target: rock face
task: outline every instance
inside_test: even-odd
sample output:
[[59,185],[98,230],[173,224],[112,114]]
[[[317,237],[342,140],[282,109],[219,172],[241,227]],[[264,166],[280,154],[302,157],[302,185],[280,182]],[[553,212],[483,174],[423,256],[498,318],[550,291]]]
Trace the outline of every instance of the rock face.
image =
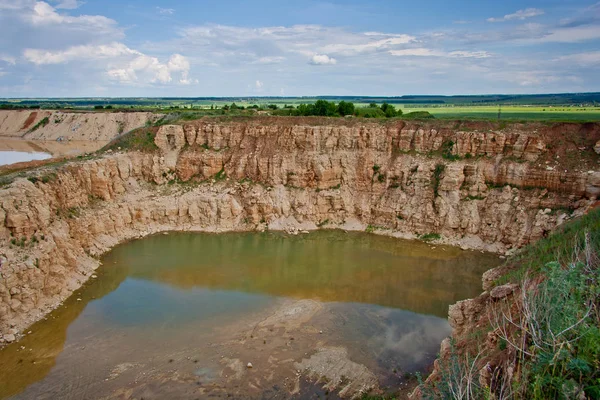
[[[550,171],[545,161],[554,159],[558,149],[548,150],[555,140],[554,133],[528,132],[518,125],[502,131],[454,130],[442,124],[402,123],[361,125],[336,121],[329,125],[295,124],[286,119],[251,122],[198,121],[181,126],[161,126],[155,138],[157,153],[127,152],[106,154],[95,159],[70,163],[54,171],[33,171],[29,179],[20,178],[0,190],[0,302],[0,335],[14,325],[20,331],[56,306],[85,281],[100,264],[95,257],[122,241],[166,230],[211,231],[279,229],[308,230],[319,226],[374,230],[408,238],[430,233],[440,233],[444,242],[470,248],[501,252],[518,247],[542,237],[572,215],[584,213],[600,193],[600,174],[588,165],[581,171],[554,162]],[[587,158],[600,134],[600,129],[596,126],[585,134],[590,143],[580,159]],[[468,312],[458,307],[454,311],[457,327]]]

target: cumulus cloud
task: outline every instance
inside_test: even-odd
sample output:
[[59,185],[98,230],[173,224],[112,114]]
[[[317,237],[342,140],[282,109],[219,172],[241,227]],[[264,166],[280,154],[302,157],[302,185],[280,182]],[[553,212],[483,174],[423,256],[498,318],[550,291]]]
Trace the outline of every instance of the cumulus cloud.
[[165,84],[173,81],[172,74],[179,73],[179,84],[190,84],[194,82],[189,79],[190,64],[187,58],[179,54],[173,54],[167,62],[163,63],[156,57],[149,56],[139,51],[132,49],[121,43],[114,42],[106,45],[73,46],[65,50],[55,51],[48,51],[37,49],[26,49],[23,54],[26,60],[37,65],[64,64],[77,61],[82,63],[93,62],[104,62],[106,66],[106,72],[109,77],[122,83],[157,82]]
[[85,60],[94,59],[96,60],[109,58],[113,58],[125,55],[142,55],[142,53],[131,49],[121,43],[116,43],[106,44],[108,45],[90,45],[74,46],[65,50],[55,51],[48,51],[37,49],[25,49],[23,55],[26,60],[38,65],[51,64],[61,64],[76,60]]
[[33,12],[30,16],[33,25],[60,24],[87,30],[96,29],[103,29],[110,28],[116,25],[116,21],[100,15],[96,15],[92,16],[88,15],[75,16],[66,15],[58,13],[54,7],[47,3],[40,1],[41,2],[36,2],[33,8]]
[[492,17],[487,19],[488,22],[502,22],[514,20],[523,20],[534,17],[539,16],[544,14],[544,10],[533,8],[526,8],[528,9],[519,10],[514,13],[505,15],[500,18],[496,18]]
[[189,62],[186,57],[179,54],[173,54],[167,63],[161,63],[158,58],[141,54],[128,62],[124,67],[109,69],[107,72],[108,76],[122,83],[147,83],[145,82],[166,84],[173,81],[172,75],[176,72],[180,73],[180,78],[178,82],[185,85],[193,83],[188,77],[190,66]]
[[324,54],[314,54],[310,60],[310,64],[315,65],[334,65],[338,62],[337,61],[336,59]]
[[264,84],[262,81],[258,80],[256,80],[255,85],[256,89],[260,90],[261,89],[263,88]]

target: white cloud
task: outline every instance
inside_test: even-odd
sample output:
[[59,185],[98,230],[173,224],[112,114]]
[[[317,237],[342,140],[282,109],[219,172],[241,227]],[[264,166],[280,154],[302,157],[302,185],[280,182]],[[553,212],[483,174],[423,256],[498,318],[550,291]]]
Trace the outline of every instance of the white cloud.
[[[405,35],[400,35],[392,37],[375,40],[371,40],[366,43],[355,43],[351,44],[345,43],[335,43],[326,45],[320,49],[324,52],[347,55],[353,55],[368,52],[372,52],[380,50],[385,50],[400,45],[411,43],[416,40],[413,36]],[[374,32],[364,36],[370,37],[374,36]]]
[[262,81],[258,80],[256,80],[255,85],[255,86],[257,90],[261,90],[263,88],[264,84]]
[[323,54],[316,54],[310,59],[310,64],[315,65],[335,65],[338,61],[334,58],[332,58],[327,55]]
[[556,58],[555,61],[568,64],[573,67],[584,66],[590,66],[600,64],[600,51],[594,51],[582,53],[572,54]]
[[62,51],[48,51],[37,49],[25,49],[23,54],[26,60],[38,65],[51,64],[61,64],[76,60],[83,60],[113,58],[125,55],[142,55],[142,53],[131,49],[121,43],[116,43],[106,44],[108,45],[90,45],[74,46]]
[[58,4],[55,7],[59,9],[75,9],[79,7],[82,3],[82,1],[78,0],[58,0]]
[[24,8],[33,6],[34,3],[35,5],[35,0],[0,0],[0,10],[19,10]]
[[541,43],[545,42],[564,43],[574,43],[591,40],[600,39],[600,26],[596,25],[591,25],[589,26],[584,26],[554,29],[537,39],[530,40],[533,42],[537,42]]
[[264,57],[261,57],[251,63],[255,64],[277,64],[281,63],[286,60],[286,58],[281,56],[268,56]]
[[173,15],[175,12],[175,10],[171,8],[164,8],[157,6],[156,8],[159,13],[159,14],[166,15]]
[[261,64],[268,64],[284,61],[283,57],[289,60],[294,58],[290,55],[300,55],[311,58],[316,55],[325,54],[334,58],[345,56],[349,57],[369,53],[383,52],[401,47],[417,40],[414,36],[403,34],[374,32],[358,33],[352,32],[340,27],[327,27],[316,25],[296,25],[288,27],[276,26],[272,27],[252,28],[218,25],[204,25],[181,29],[181,38],[176,41],[180,45],[204,51],[212,51],[220,58],[227,59],[222,63],[230,65],[234,58],[240,63],[240,53],[252,58],[246,62]]
[[124,67],[109,69],[107,72],[108,76],[122,83],[159,83],[166,84],[173,81],[172,74],[176,72],[180,74],[179,84],[186,85],[193,83],[198,83],[198,81],[189,79],[190,64],[186,57],[179,54],[173,54],[167,63],[161,63],[158,58],[142,54],[127,63]]
[[492,56],[491,53],[484,51],[457,51],[447,52],[425,48],[411,48],[413,49],[393,50],[389,52],[392,56],[407,57],[437,57],[460,58],[488,58]]
[[440,56],[440,53],[431,49],[423,48],[413,48],[411,49],[395,50],[391,50],[389,53],[394,56],[398,56],[402,57],[409,56],[416,56],[420,57],[425,56]]
[[462,58],[488,58],[492,57],[492,54],[488,52],[484,51],[454,51],[449,53],[448,54],[449,57]]
[[534,17],[539,16],[544,14],[544,10],[533,8],[526,8],[528,9],[519,10],[514,13],[506,15],[500,18],[488,18],[487,21],[490,22],[503,22],[513,20],[523,20]]
[[60,51],[48,51],[36,49],[26,49],[23,55],[26,60],[37,65],[62,64],[73,62],[83,63],[94,62],[97,66],[98,62],[104,62],[108,77],[122,83],[157,82],[165,84],[173,81],[172,74],[177,72],[180,76],[178,83],[183,84],[189,84],[198,82],[189,79],[190,64],[187,58],[179,54],[173,54],[167,62],[163,63],[156,57],[152,57],[128,47],[121,43],[116,42],[106,45],[96,45],[76,46]]
[[16,58],[8,55],[2,54],[0,54],[0,61],[2,61],[9,64],[14,65],[16,64]]
[[39,1],[34,4],[33,11],[29,16],[33,25],[49,25],[47,24],[64,25],[75,27],[88,31],[91,30],[112,28],[116,25],[116,21],[103,16],[98,15],[90,16],[92,15],[71,16],[57,13],[55,8],[48,4],[42,1]]

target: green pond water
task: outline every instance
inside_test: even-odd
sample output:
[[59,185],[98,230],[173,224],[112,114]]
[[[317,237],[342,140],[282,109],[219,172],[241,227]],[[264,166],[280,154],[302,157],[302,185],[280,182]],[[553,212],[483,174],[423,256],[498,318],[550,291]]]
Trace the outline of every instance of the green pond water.
[[[481,273],[499,263],[498,256],[368,234],[337,231],[320,231],[294,237],[281,233],[231,233],[223,234],[175,233],[157,235],[120,245],[104,256],[96,277],[88,282],[45,320],[35,323],[23,339],[0,350],[0,398],[55,399],[135,398],[122,390],[141,381],[171,374],[201,376],[203,382],[215,382],[226,377],[220,370],[224,354],[237,352],[256,361],[283,354],[311,354],[318,343],[349,348],[349,357],[373,370],[383,386],[394,386],[400,374],[425,371],[435,358],[440,342],[451,332],[446,319],[449,304],[481,293]],[[319,311],[296,326],[296,340],[271,349],[268,354],[239,340],[239,332],[256,325],[283,303],[305,299],[319,305]],[[229,390],[228,383],[222,383],[223,394]],[[183,363],[193,358],[193,367]]]

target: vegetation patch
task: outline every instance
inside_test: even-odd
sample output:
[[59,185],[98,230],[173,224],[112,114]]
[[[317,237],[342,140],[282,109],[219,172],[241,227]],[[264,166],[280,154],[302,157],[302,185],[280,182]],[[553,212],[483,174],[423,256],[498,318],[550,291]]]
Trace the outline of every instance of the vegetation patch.
[[442,174],[444,173],[445,169],[445,165],[443,164],[437,164],[434,171],[433,178],[433,189],[435,197],[438,197],[439,186],[441,181]]
[[427,111],[414,111],[416,112],[411,112],[407,113],[402,116],[402,119],[411,120],[420,120],[435,119],[434,115],[431,114]]
[[40,128],[45,127],[50,121],[48,117],[45,117],[41,120],[34,126],[28,131],[30,133],[35,131]]
[[453,154],[454,142],[451,140],[447,140],[442,143],[441,149],[442,157],[447,160],[452,161],[460,160],[461,158],[459,155]]
[[329,219],[325,219],[325,220],[321,221],[315,225],[318,225],[316,226],[320,228],[326,225],[330,222]]
[[139,128],[116,138],[101,150],[111,150],[115,151],[119,149],[133,151],[153,152],[159,150],[154,141],[156,133],[156,128]]
[[466,196],[466,199],[470,201],[477,200],[485,200],[485,197],[480,195],[474,195],[476,196],[471,195],[467,195],[469,196]]
[[441,239],[441,235],[437,233],[429,233],[418,236],[418,238],[421,240],[427,242],[433,241]]
[[[568,223],[551,235],[526,248],[519,254],[510,258],[504,268],[511,270],[496,284],[513,283],[514,293],[495,301],[487,301],[485,311],[468,338],[459,338],[451,343],[449,354],[439,359],[438,380],[427,384],[421,383],[420,389],[424,399],[466,398],[475,399],[600,399],[600,260],[598,256],[600,249],[600,209],[595,209],[584,216]],[[490,365],[488,381],[480,379],[480,371]],[[490,338],[494,338],[495,346],[490,346]]]
[[227,175],[223,167],[220,171],[216,173],[214,177],[215,181],[221,181],[226,179],[227,177]]

